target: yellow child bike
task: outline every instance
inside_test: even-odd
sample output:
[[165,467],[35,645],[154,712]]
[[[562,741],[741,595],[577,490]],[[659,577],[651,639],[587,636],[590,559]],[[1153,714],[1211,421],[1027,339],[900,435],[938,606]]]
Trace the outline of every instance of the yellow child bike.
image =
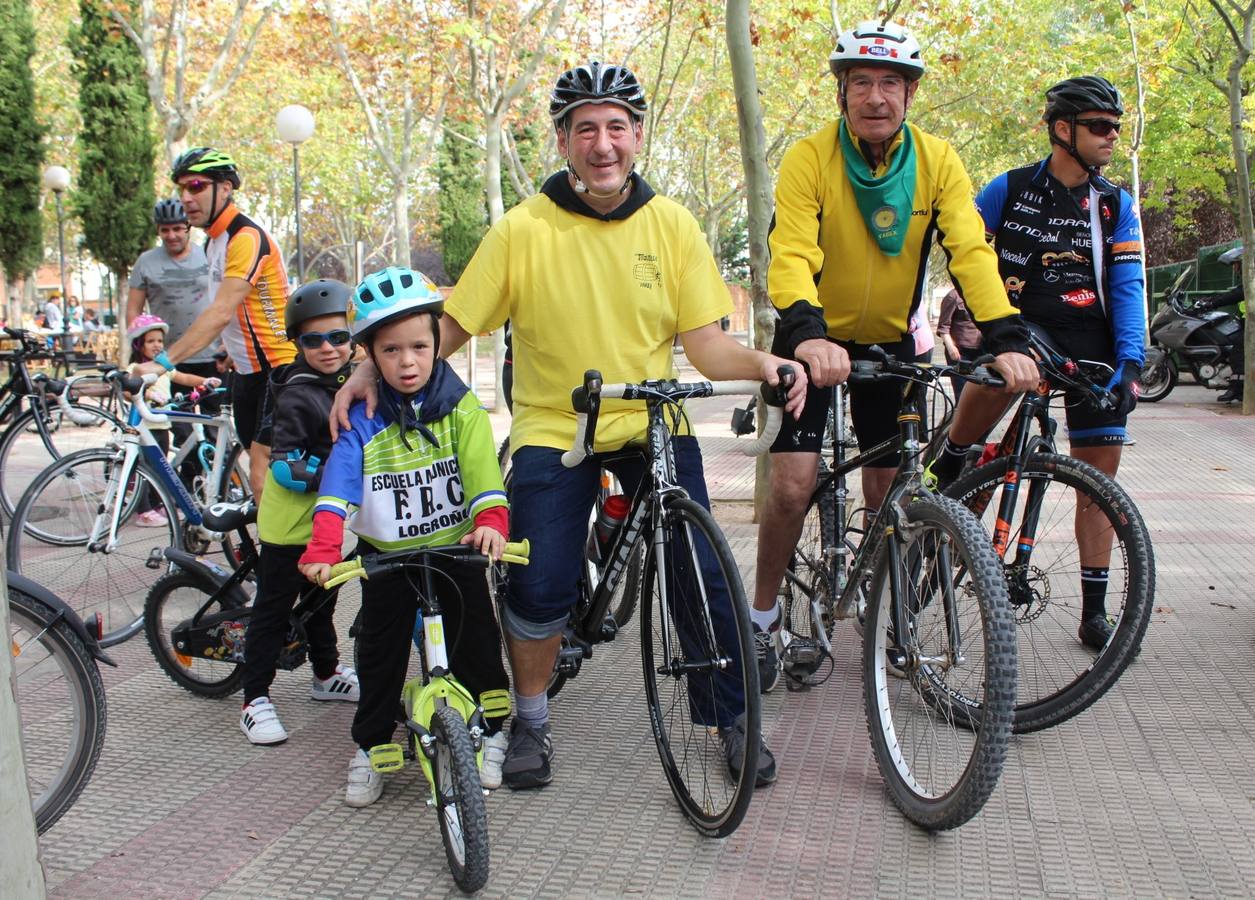
[[[365,555],[334,565],[324,587],[331,589],[354,578],[368,578],[407,570],[413,572],[422,619],[422,674],[405,685],[402,697],[405,718],[398,718],[407,731],[407,742],[377,745],[369,753],[373,769],[382,773],[400,770],[408,759],[417,759],[432,790],[429,805],[436,807],[446,857],[455,882],[463,892],[472,893],[486,885],[490,866],[486,807],[479,772],[487,713],[508,713],[509,693],[499,691],[502,709],[486,710],[450,671],[442,611],[433,586],[434,563],[449,560],[490,565],[490,560],[467,545],[450,545]],[[527,541],[506,544],[502,562],[527,565],[530,548]]]

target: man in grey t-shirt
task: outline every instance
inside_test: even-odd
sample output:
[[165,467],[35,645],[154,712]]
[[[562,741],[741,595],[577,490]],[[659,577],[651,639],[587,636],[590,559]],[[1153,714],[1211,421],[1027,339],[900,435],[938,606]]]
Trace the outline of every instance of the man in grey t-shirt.
[[[168,325],[167,345],[176,342],[212,300],[208,293],[208,261],[204,250],[190,241],[190,226],[182,203],[177,199],[163,199],[154,208],[154,221],[162,245],[142,253],[131,270],[125,324],[129,325],[147,306],[150,313],[163,319]],[[220,377],[213,354],[221,348],[216,341],[177,366],[177,370],[204,377]],[[201,403],[203,411],[216,412],[216,407],[211,398]]]
[[[141,253],[130,274],[126,319],[127,325],[147,307],[149,312],[163,319],[170,326],[166,344],[174,343],[211,302],[208,292],[208,260],[202,248],[190,241],[190,227],[182,203],[176,199],[166,199],[155,204],[154,219],[162,245]],[[178,366],[179,370],[207,377],[216,376],[213,355],[220,347],[214,343]]]

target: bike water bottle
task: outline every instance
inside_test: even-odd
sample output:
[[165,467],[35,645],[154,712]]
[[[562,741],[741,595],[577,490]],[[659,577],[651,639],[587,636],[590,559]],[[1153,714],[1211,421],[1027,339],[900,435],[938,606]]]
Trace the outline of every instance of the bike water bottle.
[[617,494],[606,498],[599,511],[596,520],[596,529],[598,541],[603,555],[611,546],[615,536],[626,520],[630,507],[630,503],[627,497],[621,494]]

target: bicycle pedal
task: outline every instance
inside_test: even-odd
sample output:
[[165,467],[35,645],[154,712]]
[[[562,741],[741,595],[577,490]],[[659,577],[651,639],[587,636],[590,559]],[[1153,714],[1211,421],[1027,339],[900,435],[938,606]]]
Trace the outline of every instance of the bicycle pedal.
[[382,773],[398,771],[404,767],[405,762],[404,747],[400,744],[393,743],[373,746],[369,751],[370,762],[374,771]]

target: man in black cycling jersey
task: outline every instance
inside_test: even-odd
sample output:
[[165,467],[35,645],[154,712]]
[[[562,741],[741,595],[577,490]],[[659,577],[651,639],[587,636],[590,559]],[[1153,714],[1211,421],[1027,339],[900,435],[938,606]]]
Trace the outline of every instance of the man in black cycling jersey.
[[[1145,323],[1140,224],[1132,197],[1099,174],[1112,157],[1124,109],[1118,90],[1103,77],[1085,76],[1061,81],[1047,91],[1044,119],[1048,126],[1052,153],[1044,160],[1000,175],[977,196],[977,204],[996,250],[1007,293],[1027,321],[1044,330],[1053,343],[1072,358],[1108,362],[1115,371],[1107,387],[1116,394],[1117,408],[1105,412],[1076,395],[1065,398],[1071,454],[1114,477],[1119,467],[1127,417],[1136,404],[1140,388],[1137,381],[1144,358]],[[1104,608],[1112,539],[1102,510],[1078,511],[1076,529],[1081,551],[1082,614],[1077,636],[1088,648],[1101,649],[1115,629]],[[981,439],[1006,410],[1006,399],[976,384],[965,388],[942,453],[930,468],[943,487],[956,477],[970,445]]]
[[[872,344],[906,361],[916,358],[909,322],[920,306],[927,285],[926,263],[935,238],[945,248],[950,276],[998,360],[995,365],[1015,390],[1035,385],[1038,376],[1017,314],[1002,291],[995,258],[971,202],[971,183],[950,144],[906,123],[906,115],[925,68],[918,43],[907,30],[894,23],[865,22],[840,36],[828,63],[837,80],[841,118],[795,144],[783,158],[777,184],[768,286],[772,302],[780,313],[773,352],[807,364],[812,383],[801,420],[794,425],[787,420],[772,450],[771,487],[760,524],[753,616],[762,688],[770,689],[778,679],[781,616],[777,595],[813,491],[832,388],[847,379],[851,359],[867,359]],[[861,451],[897,436],[902,385],[886,381],[851,387],[850,412]],[[861,469],[864,504],[878,508],[899,464],[896,453]]]
[[[442,355],[455,351],[473,334],[491,331],[510,319],[513,351],[511,537],[531,541],[531,565],[511,569],[502,625],[509,645],[515,695],[515,711],[503,773],[504,784],[514,789],[538,787],[551,781],[553,755],[546,692],[570,612],[576,601],[588,521],[598,487],[604,455],[644,436],[647,420],[643,405],[609,401],[601,409],[594,455],[575,468],[564,468],[560,456],[573,445],[576,428],[570,393],[589,368],[602,371],[606,384],[674,377],[673,340],[678,334],[689,360],[706,378],[778,380],[776,369],[788,361],[744,347],[720,329],[720,318],[731,311],[731,298],[695,218],[680,205],[657,194],[633,168],[643,144],[644,90],[628,68],[594,61],[561,74],[549,104],[558,149],[568,165],[490,228],[446,305],[439,338]],[[730,762],[742,759],[746,741],[762,739],[745,733],[745,698],[719,678],[716,697],[700,696],[696,681],[689,687],[694,716],[719,733]],[[678,481],[694,500],[710,507],[697,440],[680,425],[674,444]],[[733,611],[726,587],[718,577],[707,583],[712,622],[723,646],[735,648]],[[639,462],[613,466],[627,493],[631,496],[643,473]],[[762,743],[756,784],[768,784],[776,778],[775,760]],[[795,415],[803,402],[805,377],[794,363],[799,377],[785,410]],[[676,617],[682,635],[692,619]]]

